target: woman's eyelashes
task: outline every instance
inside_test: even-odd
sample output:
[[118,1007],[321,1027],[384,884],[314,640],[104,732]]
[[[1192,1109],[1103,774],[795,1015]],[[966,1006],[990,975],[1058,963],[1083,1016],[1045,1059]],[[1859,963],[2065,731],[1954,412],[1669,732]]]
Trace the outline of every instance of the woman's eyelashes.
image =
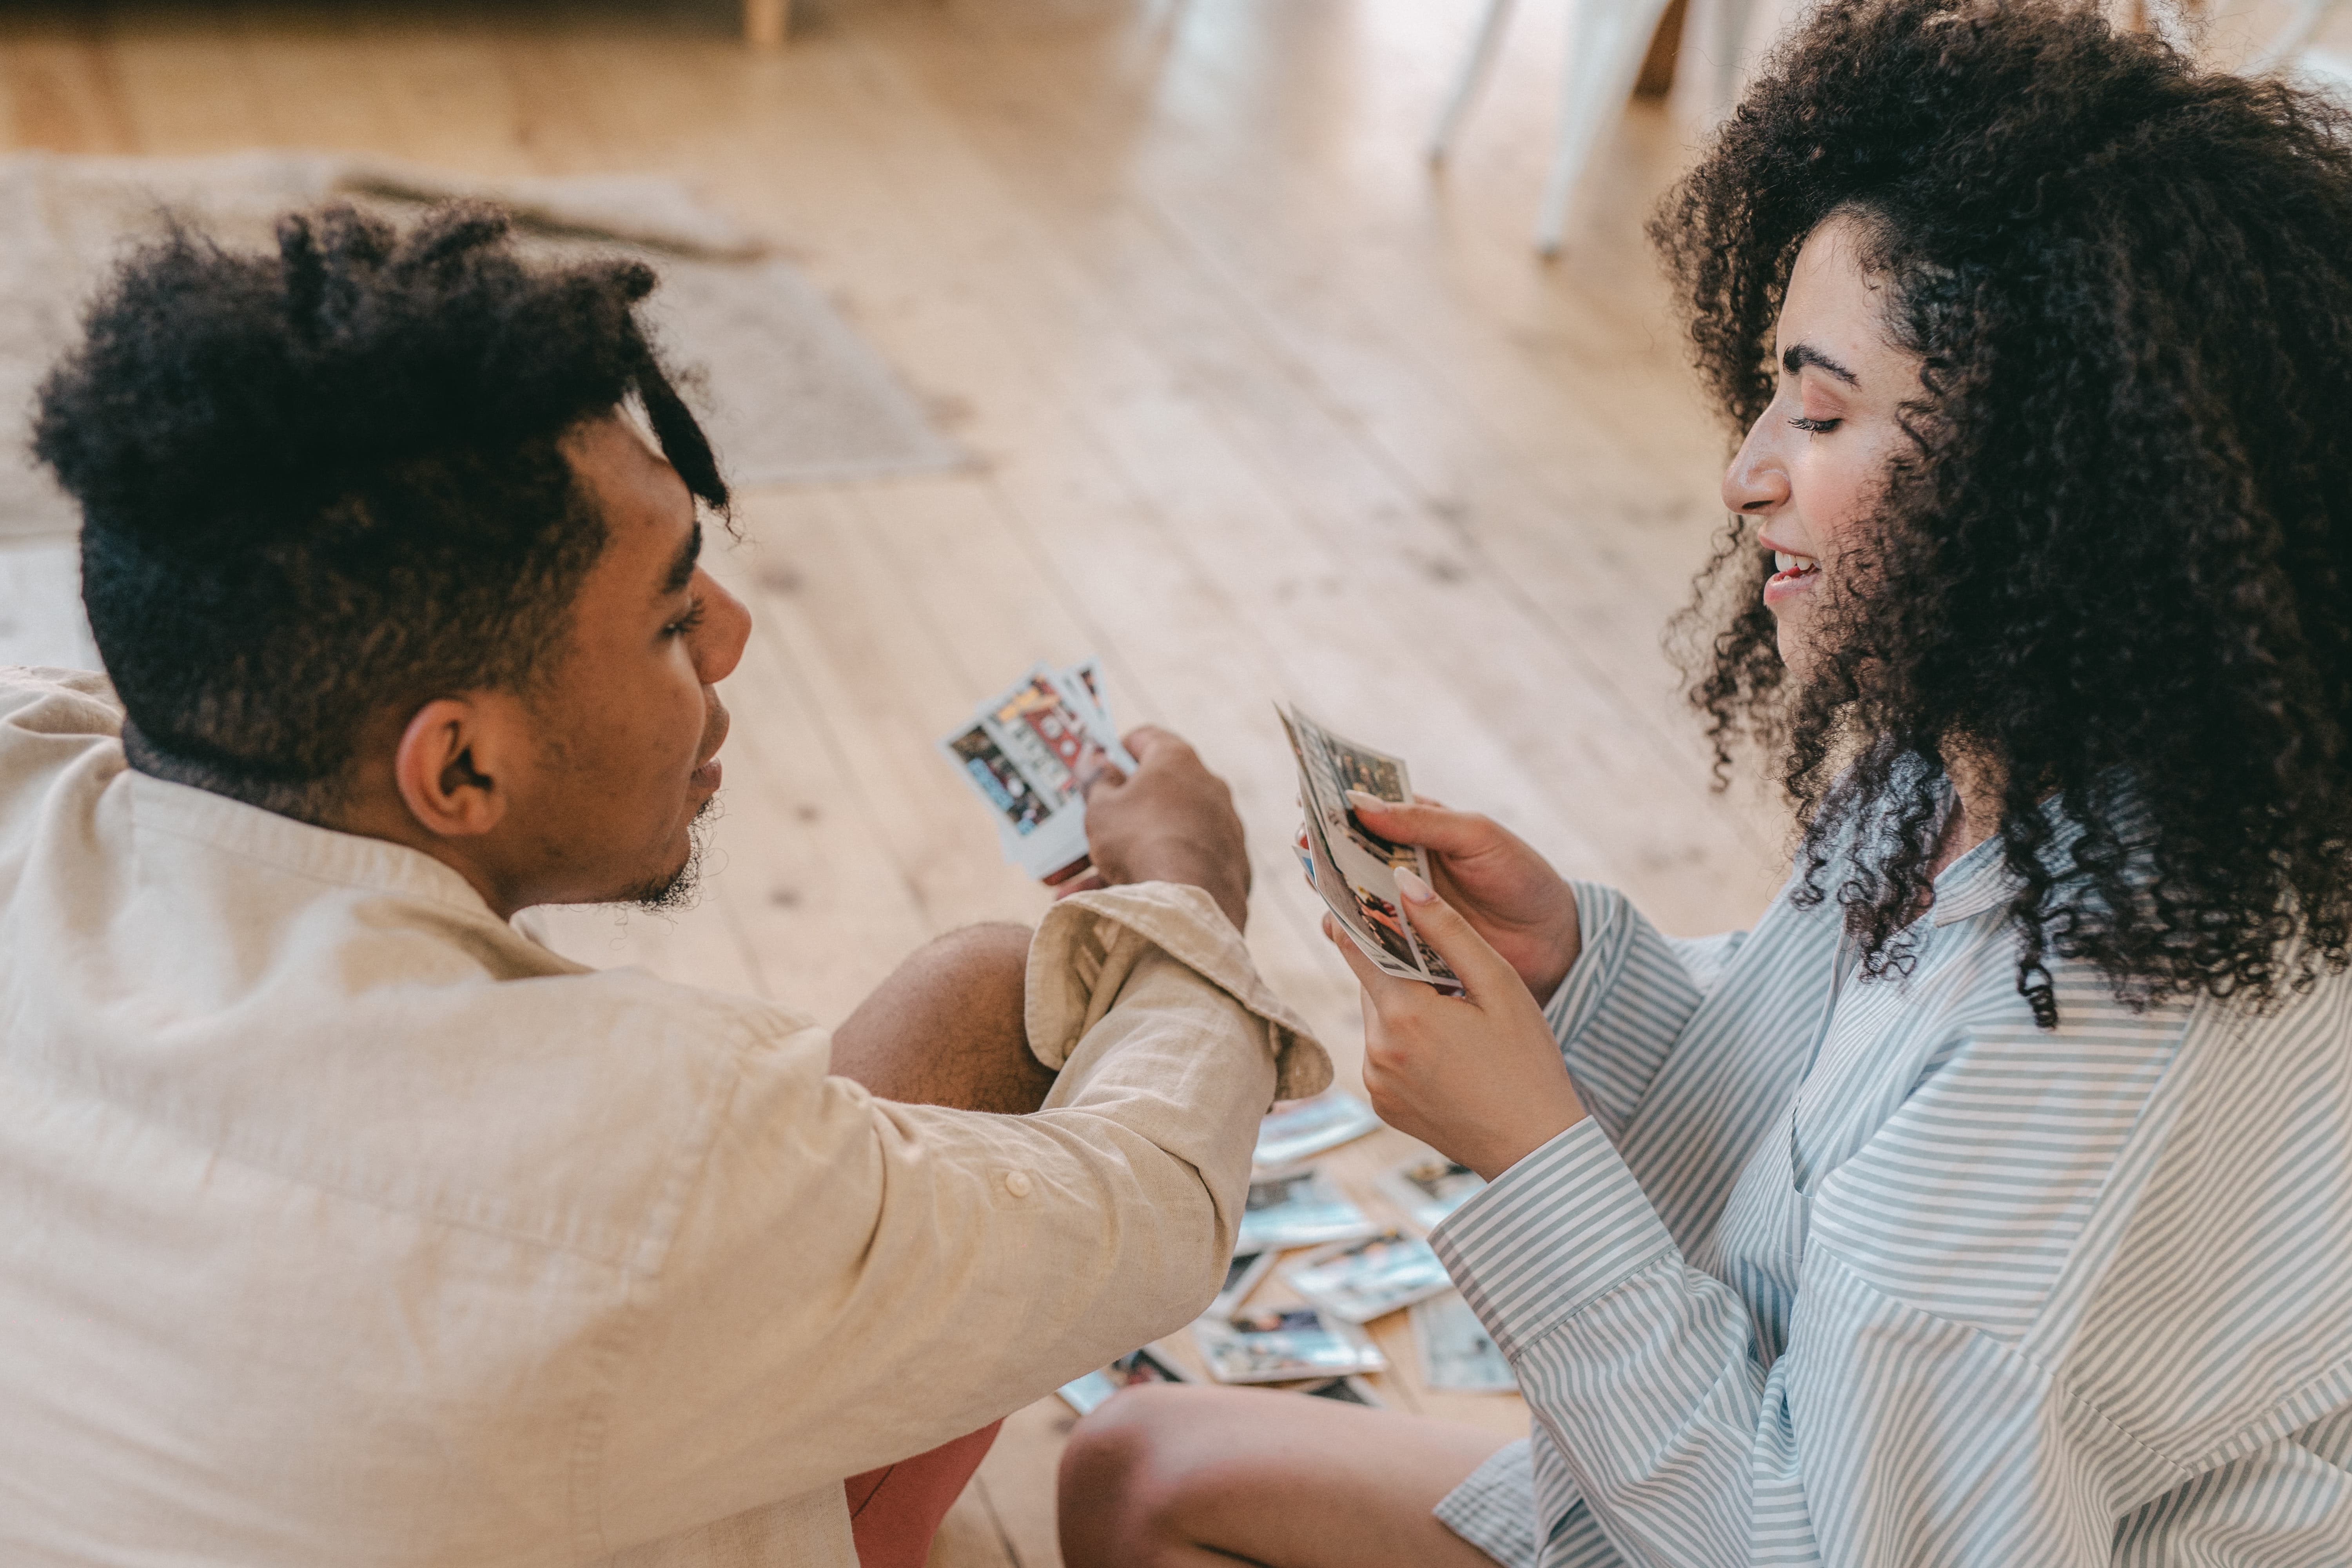
[[1790,416],[1788,422],[1791,427],[1810,433],[1824,433],[1833,430],[1843,422],[1841,418],[1829,416],[1816,417],[1800,415]]

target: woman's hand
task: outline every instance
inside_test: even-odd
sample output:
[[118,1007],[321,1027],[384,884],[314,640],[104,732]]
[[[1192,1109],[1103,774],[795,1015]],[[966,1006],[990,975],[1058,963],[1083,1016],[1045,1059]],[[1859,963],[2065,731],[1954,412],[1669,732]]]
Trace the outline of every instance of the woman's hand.
[[1465,996],[1444,995],[1424,983],[1391,976],[1370,961],[1328,914],[1323,927],[1362,984],[1366,1037],[1364,1080],[1381,1119],[1490,1180],[1585,1116],[1550,1028],[1517,969],[1420,878],[1402,871],[1396,878],[1412,924],[1465,983]]
[[1539,853],[1484,815],[1449,810],[1425,797],[1412,805],[1390,803],[1351,789],[1347,803],[1364,826],[1385,839],[1431,850],[1433,879],[1439,893],[1517,973],[1538,1005],[1549,1002],[1581,950],[1577,906],[1572,890]]

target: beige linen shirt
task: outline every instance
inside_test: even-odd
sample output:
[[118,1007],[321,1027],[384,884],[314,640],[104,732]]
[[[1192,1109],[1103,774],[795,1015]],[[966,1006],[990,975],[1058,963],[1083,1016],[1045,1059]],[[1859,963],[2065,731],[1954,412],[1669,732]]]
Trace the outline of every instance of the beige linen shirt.
[[1239,1219],[1256,1117],[1276,1093],[1311,1093],[1329,1077],[1321,1050],[1255,977],[1236,933],[1200,891],[1156,884],[1085,895],[1055,907],[1032,949],[1029,1028],[1039,1056],[1064,1069],[1044,1112],[1022,1119],[889,1104],[828,1073],[828,1033],[778,1006],[567,963],[494,916],[461,876],[419,852],[319,828],[125,770],[116,707],[100,677],[11,670],[0,692],[0,1563],[278,1565],[856,1563],[838,1481],[969,1431],[1187,1320],[1213,1296]]

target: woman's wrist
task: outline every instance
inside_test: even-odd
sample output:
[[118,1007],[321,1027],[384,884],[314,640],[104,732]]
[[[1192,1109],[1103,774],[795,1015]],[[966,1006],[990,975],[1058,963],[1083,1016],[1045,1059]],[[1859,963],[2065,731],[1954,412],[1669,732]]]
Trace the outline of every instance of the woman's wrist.
[[1563,885],[1566,905],[1564,916],[1554,931],[1546,963],[1521,974],[1538,1006],[1548,1006],[1574,966],[1581,952],[1580,923],[1573,889]]
[[1489,1183],[1585,1119],[1587,1113],[1571,1084],[1563,1079],[1555,1091],[1533,1102],[1522,1102],[1507,1127],[1489,1127],[1474,1147],[1452,1155]]

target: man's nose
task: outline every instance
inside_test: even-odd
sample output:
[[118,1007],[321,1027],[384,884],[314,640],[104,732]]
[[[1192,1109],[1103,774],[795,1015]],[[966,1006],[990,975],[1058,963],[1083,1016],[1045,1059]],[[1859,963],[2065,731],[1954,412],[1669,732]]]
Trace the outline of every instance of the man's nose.
[[740,662],[751,631],[751,618],[747,606],[706,573],[698,588],[704,607],[703,622],[695,634],[692,651],[698,674],[704,685],[714,685],[730,674]]
[[1776,510],[1788,501],[1790,490],[1784,462],[1771,445],[1768,428],[1771,416],[1769,409],[1752,426],[1726,471],[1720,492],[1726,509],[1736,513],[1764,515]]

